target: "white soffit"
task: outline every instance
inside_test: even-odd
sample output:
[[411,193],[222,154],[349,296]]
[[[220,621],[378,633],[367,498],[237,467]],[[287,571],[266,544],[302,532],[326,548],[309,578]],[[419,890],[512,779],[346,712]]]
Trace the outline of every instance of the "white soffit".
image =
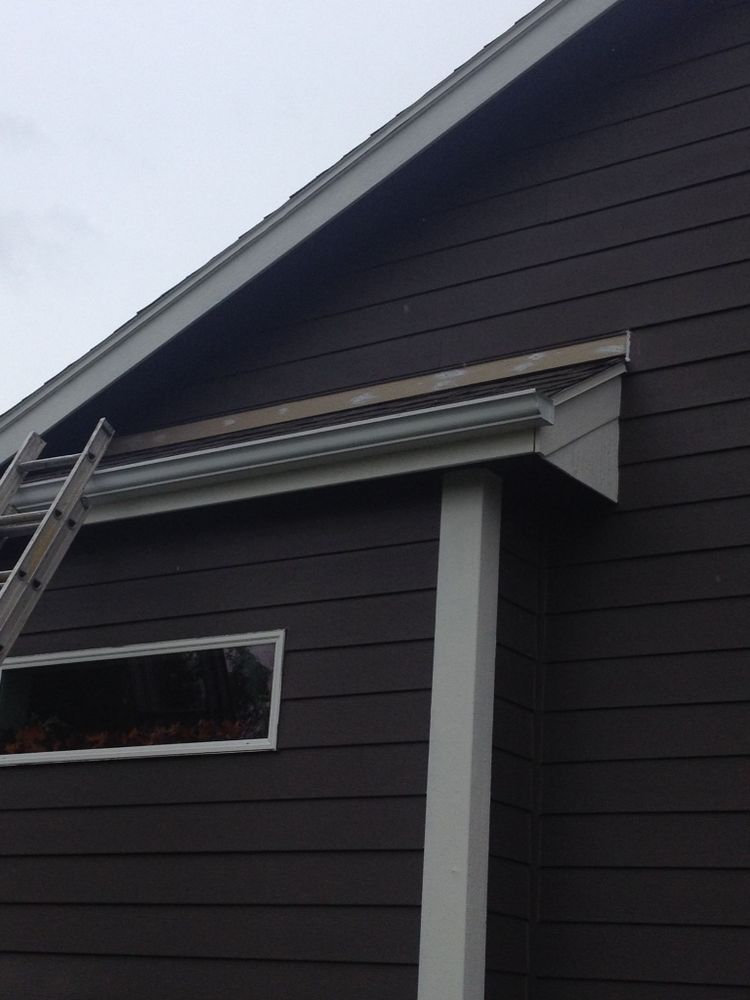
[[[617,450],[616,430],[619,414],[619,382],[625,365],[615,364],[600,374],[549,398],[532,389],[450,403],[186,452],[128,461],[96,470],[87,493],[92,508],[87,521],[93,523],[281,493],[430,470],[453,468],[535,453],[584,484],[615,500],[617,495]],[[56,482],[50,480],[24,485],[13,502],[22,509],[49,505],[54,495]]]
[[16,451],[30,430],[46,431],[118,378],[320,229],[601,15],[622,0],[546,0],[532,12],[319,177],[210,262],[184,280],[31,395],[0,417],[0,461]]

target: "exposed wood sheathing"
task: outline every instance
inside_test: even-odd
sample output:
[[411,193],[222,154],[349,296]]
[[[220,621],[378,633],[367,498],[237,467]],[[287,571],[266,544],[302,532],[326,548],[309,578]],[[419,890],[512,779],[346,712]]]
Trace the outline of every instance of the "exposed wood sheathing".
[[[389,404],[402,404],[431,396],[436,401],[455,399],[462,390],[475,389],[496,383],[495,392],[509,391],[508,380],[518,380],[523,388],[538,386],[557,369],[626,358],[627,352],[627,335],[621,335],[587,343],[445,370],[415,377],[361,387],[351,391],[310,397],[274,406],[232,413],[225,416],[118,438],[112,446],[111,454],[122,454],[156,449],[228,435],[245,434],[258,429],[299,422],[301,426],[309,426],[311,422],[340,414],[349,415],[372,409],[377,412]],[[577,370],[570,371],[571,381],[577,377]]]

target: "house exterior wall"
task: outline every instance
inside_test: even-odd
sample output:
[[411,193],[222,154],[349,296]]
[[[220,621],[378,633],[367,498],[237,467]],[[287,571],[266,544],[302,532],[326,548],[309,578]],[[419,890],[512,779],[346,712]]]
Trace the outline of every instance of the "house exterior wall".
[[3,990],[10,997],[290,997],[348,996],[410,998],[416,993],[430,679],[439,517],[439,483],[432,478],[223,507],[84,529],[50,590],[45,594],[15,652],[24,653],[283,627],[287,629],[278,751],[0,768],[0,916]]
[[[91,404],[124,432],[632,330],[632,360],[624,384],[619,505],[566,498],[545,480],[545,503],[535,508],[517,487],[529,469],[503,469],[504,499],[489,886],[487,998],[509,1000],[724,1000],[750,980],[747,855],[750,523],[750,340],[750,3],[722,0],[669,4],[626,0],[607,16],[311,244],[141,367],[127,384],[143,405],[134,406],[116,387]],[[85,642],[167,637],[158,630],[194,626],[194,618],[290,627],[302,644],[287,655],[280,753],[247,759],[264,777],[249,793],[244,759],[152,762],[111,765],[21,769],[4,773],[8,853],[63,854],[72,874],[82,855],[134,866],[169,843],[170,865],[195,856],[195,884],[214,885],[202,868],[206,855],[270,855],[303,867],[281,895],[262,955],[247,938],[227,950],[229,914],[255,919],[257,894],[221,906],[212,887],[199,918],[175,889],[154,889],[154,898],[110,899],[116,876],[101,874],[95,900],[78,899],[83,877],[69,874],[58,898],[48,891],[53,876],[31,875],[7,910],[11,975],[70,976],[93,982],[103,967],[131,983],[154,976],[197,997],[210,978],[243,997],[248,973],[261,996],[357,996],[415,997],[419,885],[438,495],[434,484],[403,510],[399,484],[340,493],[306,522],[293,501],[241,507],[264,516],[220,519],[222,543],[208,514],[156,521],[183,558],[193,519],[207,531],[206,559],[179,594],[145,588],[140,526],[89,530],[34,621],[23,652]],[[329,572],[277,577],[284,620],[270,621],[262,587],[238,610],[223,603],[233,587],[214,551],[232,560],[237,537],[270,547],[266,562],[288,568],[307,559],[308,537],[320,539],[309,558],[336,558]],[[161,912],[159,959],[149,952],[146,930],[115,958],[91,907],[86,959],[75,954],[85,903],[119,907],[118,921]],[[269,818],[268,839],[232,847],[257,805],[279,815],[293,798],[293,820]],[[111,570],[111,545],[121,545],[122,581],[110,592],[72,588]],[[376,648],[392,630],[410,689],[384,665]],[[181,815],[192,795],[206,826],[197,844]],[[335,833],[313,847],[294,838],[300,825]],[[229,869],[222,892],[257,877]],[[320,887],[319,899],[298,895],[307,882]],[[383,532],[362,548],[362,527]],[[106,618],[122,606],[128,620]]]
[[[554,221],[535,230],[549,255],[576,252],[575,260],[520,273],[516,293],[545,304],[510,316],[510,328],[520,339],[536,328],[536,344],[549,344],[550,331],[632,329],[632,361],[623,388],[620,502],[611,509],[579,503],[562,505],[551,519],[543,560],[542,670],[537,695],[535,776],[531,784],[532,867],[527,980],[518,976],[517,950],[500,930],[495,955],[488,951],[488,997],[532,997],[538,1000],[647,1000],[733,997],[750,983],[747,837],[750,671],[748,613],[750,494],[748,379],[750,373],[746,205],[750,63],[750,4],[706,5],[666,43],[632,65],[632,75],[600,93],[596,110],[576,118],[576,134],[519,155],[517,171],[529,179],[528,198],[577,216],[571,223],[582,243],[557,242]],[[619,250],[602,246],[611,221],[611,239],[629,244]],[[561,204],[556,195],[564,190],[581,194]],[[601,211],[603,198],[628,204]],[[569,274],[565,302],[556,281]]]

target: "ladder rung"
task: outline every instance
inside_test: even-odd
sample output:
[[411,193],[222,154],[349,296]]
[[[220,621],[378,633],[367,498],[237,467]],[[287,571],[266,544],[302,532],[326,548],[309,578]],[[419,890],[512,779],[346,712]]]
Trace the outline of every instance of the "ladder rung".
[[80,456],[76,454],[72,455],[53,456],[48,458],[35,459],[19,463],[18,469],[24,474],[70,468],[77,461]]
[[31,511],[22,513],[10,514],[0,516],[0,535],[7,537],[32,533],[38,526],[46,515],[46,511]]
[[2,569],[0,572],[0,587],[4,584],[11,575],[13,571],[12,569]]

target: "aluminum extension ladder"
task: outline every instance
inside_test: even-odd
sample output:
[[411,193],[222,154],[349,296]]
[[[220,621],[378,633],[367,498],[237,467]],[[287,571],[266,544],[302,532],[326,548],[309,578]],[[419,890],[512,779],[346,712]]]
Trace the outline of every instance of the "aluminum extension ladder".
[[[0,571],[0,664],[8,654],[84,521],[88,506],[84,493],[90,479],[106,451],[114,432],[105,419],[101,419],[81,454],[42,458],[38,458],[47,443],[37,434],[32,431],[0,479],[0,546],[8,537],[32,535],[13,568]],[[18,512],[13,504],[17,492],[28,474],[67,471],[67,475],[49,508],[43,510]]]

